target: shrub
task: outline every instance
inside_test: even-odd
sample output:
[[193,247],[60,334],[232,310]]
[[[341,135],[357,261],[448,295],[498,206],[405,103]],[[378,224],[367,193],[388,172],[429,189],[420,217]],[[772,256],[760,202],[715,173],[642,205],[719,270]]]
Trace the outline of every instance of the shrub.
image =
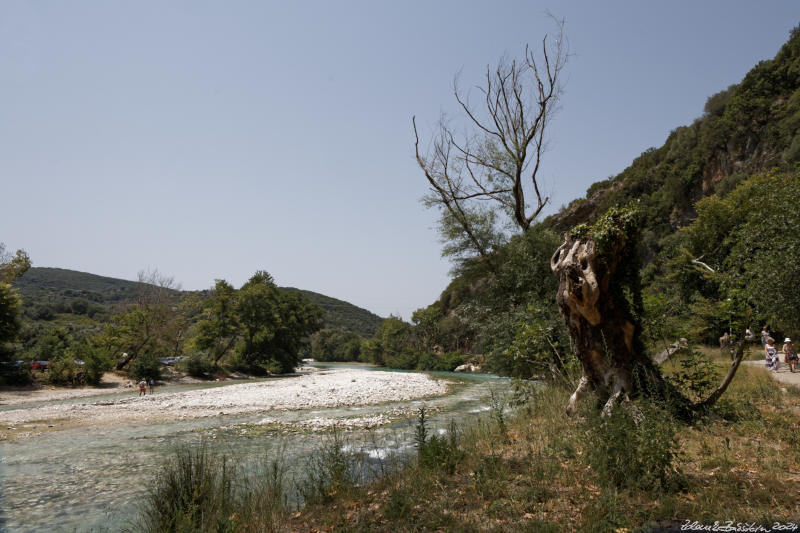
[[197,377],[203,377],[212,372],[213,370],[213,365],[209,359],[204,354],[198,353],[194,353],[181,362],[181,365],[190,376]]
[[588,410],[583,445],[586,459],[603,485],[614,487],[647,490],[662,490],[668,488],[676,471],[675,463],[678,451],[678,443],[676,438],[677,424],[668,411],[661,407],[644,402],[639,413],[633,405],[616,407],[609,416],[603,417],[596,409]]
[[704,400],[714,389],[720,378],[718,369],[709,356],[695,350],[677,361],[678,369],[669,378],[683,393],[695,402]]
[[419,408],[417,423],[415,431],[415,442],[418,464],[424,468],[437,468],[449,474],[453,474],[459,461],[463,458],[464,454],[459,445],[459,437],[455,422],[451,421],[449,429],[445,435],[429,434],[427,424],[428,420],[425,408]]
[[112,365],[110,358],[101,350],[88,344],[85,340],[80,340],[72,343],[67,351],[69,357],[72,357],[74,361],[84,363],[80,367],[80,372],[85,383],[92,385],[96,385],[100,383],[104,372],[110,369]]
[[457,351],[443,353],[442,355],[431,352],[427,352],[419,354],[416,367],[418,370],[439,371],[451,371],[465,362],[466,357],[461,353]]
[[331,501],[336,495],[354,488],[360,479],[357,456],[346,451],[341,431],[335,428],[330,437],[309,459],[306,468],[306,476],[298,485],[298,493],[306,503],[322,503]]
[[172,460],[164,465],[140,512],[139,522],[134,530],[148,532],[171,533],[201,531],[233,531],[233,525],[230,521],[233,513],[235,472],[227,461],[214,456],[204,446],[194,450],[187,448],[179,448]]
[[140,354],[131,364],[128,373],[130,377],[137,380],[142,379],[160,379],[161,373],[160,363],[157,357],[153,354]]
[[77,362],[70,356],[69,351],[63,355],[51,360],[47,374],[47,382],[54,384],[77,384],[82,381],[81,370]]

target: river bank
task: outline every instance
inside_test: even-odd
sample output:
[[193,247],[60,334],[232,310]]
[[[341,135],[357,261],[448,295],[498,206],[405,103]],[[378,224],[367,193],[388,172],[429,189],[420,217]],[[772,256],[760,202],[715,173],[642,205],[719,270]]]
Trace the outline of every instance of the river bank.
[[[32,391],[26,398],[25,391],[17,391],[13,395],[5,394],[3,404],[19,406],[0,411],[0,438],[24,438],[38,432],[86,426],[102,426],[114,424],[162,422],[227,415],[238,415],[304,409],[368,405],[409,400],[446,394],[448,390],[448,383],[423,374],[396,372],[375,372],[353,369],[338,369],[313,372],[286,378],[277,378],[254,382],[236,383],[200,389],[176,392],[160,392],[157,387],[155,393],[140,397],[137,392],[128,388],[111,390],[106,388],[53,391]],[[57,400],[81,398],[87,401],[57,403]],[[47,402],[43,405],[26,405],[31,401]],[[110,394],[100,400],[92,397]]]
[[[21,416],[28,418],[61,415],[65,418],[0,425],[0,532],[33,533],[40,531],[89,532],[120,531],[133,519],[151,483],[177,449],[202,447],[212,453],[229,457],[247,475],[258,473],[266,457],[278,458],[298,480],[310,469],[309,462],[334,434],[368,461],[378,461],[413,450],[415,417],[422,406],[431,416],[431,431],[447,427],[451,419],[471,420],[487,412],[490,390],[507,391],[509,381],[491,376],[426,375],[371,368],[358,369],[336,368],[293,377],[170,385],[156,388],[154,396],[138,398],[138,391],[100,391],[106,394],[0,406],[0,417]],[[240,409],[217,407],[223,402],[240,402]],[[49,393],[91,391],[83,388]],[[171,408],[160,407],[160,402],[174,402]],[[136,417],[151,416],[150,422]]]

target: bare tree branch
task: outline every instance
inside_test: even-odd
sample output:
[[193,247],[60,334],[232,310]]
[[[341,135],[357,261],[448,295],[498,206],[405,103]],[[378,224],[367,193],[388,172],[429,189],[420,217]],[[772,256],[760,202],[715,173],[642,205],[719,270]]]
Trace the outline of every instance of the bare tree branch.
[[[555,38],[544,35],[538,56],[530,46],[525,46],[524,57],[519,60],[501,58],[495,67],[486,66],[484,84],[476,88],[481,95],[480,106],[473,105],[468,94],[460,90],[457,75],[453,83],[453,94],[463,115],[464,135],[458,135],[443,116],[429,156],[423,157],[419,150],[419,137],[415,119],[413,119],[416,158],[431,187],[432,195],[426,198],[428,206],[437,206],[457,219],[478,255],[485,256],[491,251],[470,226],[475,221],[468,216],[473,202],[492,201],[507,214],[519,230],[527,230],[550,200],[542,194],[539,178],[546,141],[546,132],[562,92],[561,75],[568,57],[563,22],[554,18],[557,31]],[[526,198],[530,194],[535,206],[527,205]]]

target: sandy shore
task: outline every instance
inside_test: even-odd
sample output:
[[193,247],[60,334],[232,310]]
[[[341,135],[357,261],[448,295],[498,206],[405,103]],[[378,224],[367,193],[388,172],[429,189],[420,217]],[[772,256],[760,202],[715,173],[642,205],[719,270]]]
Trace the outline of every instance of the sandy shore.
[[[375,404],[390,401],[400,401],[444,394],[448,389],[446,383],[423,374],[339,369],[316,372],[306,375],[249,383],[238,383],[211,388],[170,393],[157,393],[142,397],[126,395],[118,399],[77,403],[48,405],[26,408],[19,396],[25,392],[14,392],[20,408],[0,411],[0,424],[6,432],[22,425],[26,430],[40,424],[46,427],[68,427],[154,421],[182,420],[191,418],[252,413],[267,413],[271,411]],[[114,392],[107,389],[94,389],[84,392],[87,396]],[[39,395],[36,401],[64,399],[58,392],[45,399]],[[65,394],[72,392],[78,394],[82,391],[59,391]]]

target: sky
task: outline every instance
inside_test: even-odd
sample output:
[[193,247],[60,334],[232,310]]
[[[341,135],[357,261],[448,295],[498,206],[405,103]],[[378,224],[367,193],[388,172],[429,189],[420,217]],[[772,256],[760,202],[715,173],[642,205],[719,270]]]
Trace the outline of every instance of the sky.
[[739,81],[759,61],[772,58],[800,20],[800,3],[794,1],[570,1],[551,3],[535,1],[176,1],[0,1],[0,239],[10,250],[26,249],[35,266],[57,267],[134,280],[140,270],[157,269],[189,290],[209,288],[220,278],[238,287],[257,270],[269,271],[279,285],[296,287],[343,299],[385,317],[393,313],[409,320],[413,311],[436,300],[449,281],[450,263],[441,257],[435,214],[420,203],[428,184],[415,162],[411,118],[415,115],[424,145],[442,114],[458,112],[451,88],[457,72],[464,87],[478,85],[485,70],[502,56],[517,57],[555,28],[547,12],[564,21],[570,54],[565,73],[565,91],[548,133],[548,150],[538,177],[551,200],[546,215],[584,194],[590,184],[621,172],[645,149],[662,144],[671,130],[699,118],[707,97]]

